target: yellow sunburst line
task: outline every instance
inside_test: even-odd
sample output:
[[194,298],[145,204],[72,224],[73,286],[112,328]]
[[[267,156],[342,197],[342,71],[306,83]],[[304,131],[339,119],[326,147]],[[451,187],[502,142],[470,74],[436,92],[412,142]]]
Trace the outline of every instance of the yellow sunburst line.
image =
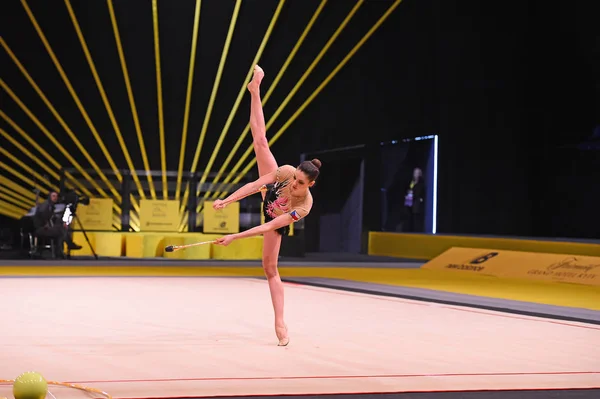
[[36,197],[36,196],[32,191],[28,190],[22,186],[8,178],[2,175],[0,175],[0,184],[1,184],[9,188],[18,193],[23,197],[31,199],[35,201]]
[[[157,89],[158,124],[159,124],[160,155],[161,159],[161,167],[163,190],[163,199],[169,199],[166,169],[166,152],[165,143],[164,120],[163,110],[162,85],[160,55],[159,30],[158,17],[158,7],[157,0],[152,0],[153,19],[155,54]],[[156,199],[156,195],[152,187],[152,195],[154,199]],[[149,181],[151,178],[149,175]]]
[[0,185],[0,192],[1,192],[5,193],[4,200],[14,203],[23,207],[29,207],[29,206],[24,200],[22,195],[15,191],[11,190],[6,187],[2,185]]
[[[32,139],[30,135],[26,132],[1,110],[0,111],[0,116],[16,131],[34,148],[41,154],[42,154],[47,161],[58,170],[62,169],[61,164],[34,140]],[[72,181],[82,192],[91,197],[92,193],[82,184],[80,180],[73,177],[71,173],[67,172],[66,171],[65,176],[67,178],[67,182]]]
[[[199,140],[196,149],[190,171],[195,174],[209,122],[211,117],[212,111],[221,79],[222,74],[227,57],[235,26],[241,5],[241,0],[236,0],[225,43],[223,48],[219,65],[206,112],[204,118]],[[189,183],[186,187],[183,197],[180,212],[182,212],[183,208],[187,202],[189,191]]]
[[51,168],[38,157],[33,154],[4,130],[0,128],[0,134],[13,145],[42,168],[48,173],[56,180],[60,180],[60,176],[55,170]]
[[0,200],[0,210],[7,213],[10,212],[10,213],[15,215],[15,218],[19,218],[23,216],[29,211],[29,209],[6,202],[2,200]]
[[[105,90],[86,42],[75,14],[72,8],[69,0],[65,0],[66,5],[72,22],[85,55],[87,61],[90,68],[105,107],[123,153],[130,171],[134,171],[135,169],[121,131],[107,96]],[[119,170],[115,174],[118,180],[122,183],[122,176]],[[134,201],[134,207],[138,206],[137,201]]]
[[0,214],[11,218],[14,219],[20,219],[23,215],[20,213],[16,212],[0,207]]
[[5,170],[7,171],[18,178],[22,181],[30,185],[31,186],[36,186],[36,183],[31,179],[27,177],[12,167],[8,165],[1,161],[0,162],[0,168]]
[[[85,109],[75,91],[72,85],[48,41],[40,27],[33,13],[25,0],[20,0],[35,29],[67,88],[93,135],[115,174],[118,175],[119,171],[110,154],[97,131]],[[120,196],[118,192],[108,179],[102,170],[98,166],[94,159],[90,155],[57,112],[52,112],[56,117],[80,150],[101,179],[102,179],[113,194],[120,202]],[[55,108],[51,107],[51,110]]]
[[[24,162],[19,159],[9,151],[2,147],[0,147],[0,154],[2,154],[9,159],[33,176],[38,179],[40,183],[58,192],[60,191],[58,187],[54,184],[52,184],[45,178]],[[0,164],[4,164],[1,161]]]
[[197,43],[197,39],[199,26],[201,6],[201,0],[197,0],[195,10],[193,31],[188,76],[188,80],[184,113],[181,141],[175,195],[175,199],[179,201],[181,190],[181,186],[183,175],[183,169],[185,157],[185,151],[187,139],[190,106],[195,63],[195,59]]
[[[108,0],[107,2],[117,49],[125,83],[135,128],[144,165],[147,171],[149,170],[148,161],[146,153],[143,135],[141,129],[138,115],[130,80],[121,40],[112,0]],[[132,176],[137,187],[141,200],[146,198],[145,192],[138,177],[136,169],[132,166],[130,166]],[[155,197],[154,186],[150,174],[148,173],[149,184],[154,197]],[[139,207],[135,210],[139,212]]]

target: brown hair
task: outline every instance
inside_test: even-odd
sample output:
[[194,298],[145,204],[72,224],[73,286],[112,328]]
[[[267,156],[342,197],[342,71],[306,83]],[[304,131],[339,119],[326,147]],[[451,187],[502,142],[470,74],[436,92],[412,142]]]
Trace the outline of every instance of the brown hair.
[[321,161],[317,159],[314,159],[310,161],[304,161],[299,165],[298,169],[305,173],[310,180],[311,181],[312,181],[316,180],[319,175],[320,171],[319,170],[321,166]]

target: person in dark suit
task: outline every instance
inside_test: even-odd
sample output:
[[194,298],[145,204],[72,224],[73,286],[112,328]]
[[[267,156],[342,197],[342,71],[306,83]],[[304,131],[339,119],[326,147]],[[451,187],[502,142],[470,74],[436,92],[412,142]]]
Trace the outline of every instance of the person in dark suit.
[[60,219],[56,220],[54,219],[55,213],[54,209],[58,199],[58,194],[52,190],[49,195],[47,200],[36,207],[36,211],[33,217],[33,221],[35,230],[35,235],[39,237],[50,238],[54,240],[60,257],[64,257],[64,243],[66,242],[69,249],[74,250],[83,248],[71,240],[67,226]]
[[413,177],[406,191],[404,205],[407,217],[406,220],[406,227],[405,231],[410,232],[424,232],[424,210],[425,188],[422,170],[418,167],[413,170]]

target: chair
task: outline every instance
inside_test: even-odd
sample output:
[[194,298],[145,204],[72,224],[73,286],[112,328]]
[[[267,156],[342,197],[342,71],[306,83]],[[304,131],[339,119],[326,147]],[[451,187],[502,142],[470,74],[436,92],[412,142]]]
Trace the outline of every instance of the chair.
[[33,218],[29,217],[23,217],[20,222],[21,226],[20,231],[22,248],[26,239],[29,246],[29,251],[28,253],[31,258],[42,257],[44,250],[49,250],[51,253],[51,258],[56,260],[56,245],[53,239],[46,237],[38,237],[35,233],[35,228]]
[[34,233],[31,234],[33,241],[33,245],[30,251],[30,255],[32,258],[37,257],[43,257],[44,250],[49,250],[51,254],[51,259],[56,259],[56,245],[54,239],[47,237],[39,237]]

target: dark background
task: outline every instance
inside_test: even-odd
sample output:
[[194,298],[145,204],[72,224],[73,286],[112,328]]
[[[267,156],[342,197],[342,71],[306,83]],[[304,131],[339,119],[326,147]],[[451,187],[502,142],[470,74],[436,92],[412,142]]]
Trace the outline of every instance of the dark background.
[[[576,1],[552,6],[540,0],[525,0],[514,3],[467,0],[405,0],[298,118],[273,147],[279,163],[297,163],[301,152],[432,134],[440,135],[440,155],[438,233],[599,238],[600,157],[598,151],[583,151],[565,147],[586,141],[600,122],[600,30],[593,1]],[[152,13],[151,0],[113,1],[151,169],[160,169]],[[168,170],[177,170],[185,100],[195,1],[187,0],[159,1],[161,62]],[[102,168],[109,166],[44,47],[19,0],[5,0],[0,9],[0,34]],[[63,1],[32,0],[28,3],[92,120],[119,167],[128,168]],[[247,0],[242,3],[197,169],[204,170],[277,4],[275,0]],[[143,166],[106,2],[102,0],[71,1],[136,168]],[[202,4],[185,166],[189,170],[203,123],[235,2],[228,0],[204,0]],[[269,138],[277,131],[393,2],[385,0],[366,1],[269,131]],[[268,120],[353,6],[356,1],[330,0],[264,110]],[[267,73],[263,84],[265,93],[320,1],[313,0],[287,0],[260,63]],[[3,49],[0,49],[0,76],[80,163],[90,166]],[[53,154],[64,167],[70,164],[8,95],[0,89],[0,108]],[[245,95],[212,170],[217,170],[248,121],[249,98]],[[16,132],[1,118],[0,127],[12,134]],[[18,154],[11,144],[1,140],[0,145]],[[251,143],[248,137],[235,160]],[[0,218],[2,226],[11,220]]]

